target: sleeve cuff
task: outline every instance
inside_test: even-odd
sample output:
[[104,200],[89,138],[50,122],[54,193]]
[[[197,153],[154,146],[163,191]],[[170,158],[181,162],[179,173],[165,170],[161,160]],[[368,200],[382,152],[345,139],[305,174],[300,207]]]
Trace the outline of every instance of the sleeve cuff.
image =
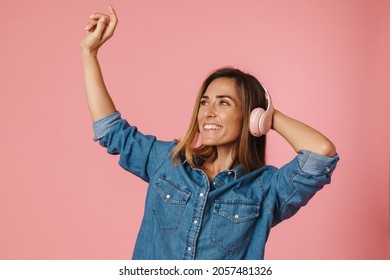
[[93,141],[97,141],[104,137],[108,132],[111,128],[113,126],[119,121],[121,120],[121,113],[117,112],[97,121],[93,123],[94,136]]
[[301,151],[298,156],[298,160],[301,170],[305,173],[312,175],[331,174],[335,168],[339,158],[338,154],[332,157],[324,156],[313,152],[307,151]]

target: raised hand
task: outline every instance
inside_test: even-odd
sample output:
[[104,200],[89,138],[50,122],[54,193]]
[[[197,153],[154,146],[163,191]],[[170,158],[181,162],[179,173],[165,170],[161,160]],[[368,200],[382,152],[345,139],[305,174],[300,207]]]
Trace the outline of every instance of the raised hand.
[[116,27],[118,22],[117,16],[112,6],[110,4],[109,9],[109,14],[97,13],[90,16],[90,19],[85,29],[88,33],[86,37],[82,40],[81,45],[82,50],[91,53],[96,54],[100,47],[109,39],[113,36]]

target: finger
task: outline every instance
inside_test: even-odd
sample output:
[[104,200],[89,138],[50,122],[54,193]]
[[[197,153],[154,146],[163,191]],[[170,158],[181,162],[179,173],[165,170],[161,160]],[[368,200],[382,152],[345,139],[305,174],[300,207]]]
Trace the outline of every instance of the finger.
[[99,13],[95,13],[90,16],[90,20],[88,24],[86,25],[85,29],[86,31],[93,32],[96,27],[97,23],[100,18],[105,17],[106,21],[106,22],[110,22],[110,16],[109,16],[105,14]]
[[117,15],[112,5],[109,5],[110,19],[113,18],[117,19]]
[[101,40],[105,31],[107,25],[106,24],[107,21],[105,17],[101,17],[97,23],[96,27],[97,28],[93,31],[96,36]]
[[110,18],[110,16],[106,14],[100,13],[95,13],[91,15],[90,14],[90,19],[94,20],[98,20],[102,17],[106,17],[107,20],[111,19]]
[[115,27],[116,26],[118,22],[118,18],[116,13],[111,4],[109,7],[110,14],[109,15],[110,21],[110,25]]
[[87,31],[93,32],[95,29],[98,21],[96,20],[91,19],[86,26],[85,29]]
[[110,20],[105,31],[103,35],[103,41],[105,41],[113,36],[114,32],[118,22],[117,16],[115,12],[115,11],[111,5],[109,6],[110,14]]

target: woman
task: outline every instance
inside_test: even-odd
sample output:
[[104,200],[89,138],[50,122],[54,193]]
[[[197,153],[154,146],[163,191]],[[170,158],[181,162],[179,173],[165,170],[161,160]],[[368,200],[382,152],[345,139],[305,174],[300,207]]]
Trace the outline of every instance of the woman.
[[[263,259],[264,249],[271,227],[292,216],[319,190],[327,184],[339,158],[332,142],[316,130],[273,109],[267,93],[255,77],[233,68],[224,68],[216,70],[204,81],[197,98],[189,130],[181,141],[163,142],[152,136],[145,136],[121,118],[114,105],[104,84],[97,57],[98,48],[113,35],[118,19],[111,5],[109,15],[99,13],[92,15],[87,28],[88,34],[81,44],[83,57],[86,93],[90,112],[94,123],[95,139],[112,154],[120,154],[119,165],[149,183],[144,215],[132,259]],[[269,108],[266,113],[271,114],[272,129],[286,139],[298,154],[294,159],[279,169],[264,164],[266,135],[254,137],[250,127],[251,112],[256,107]]]

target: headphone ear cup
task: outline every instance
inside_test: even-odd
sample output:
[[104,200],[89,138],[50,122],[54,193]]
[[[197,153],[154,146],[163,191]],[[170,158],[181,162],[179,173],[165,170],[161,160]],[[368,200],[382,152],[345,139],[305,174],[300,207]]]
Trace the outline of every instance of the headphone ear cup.
[[259,137],[263,135],[262,131],[261,133],[260,125],[262,116],[265,114],[265,110],[263,108],[257,107],[259,108],[256,108],[251,111],[250,118],[249,129],[251,134],[255,137]]
[[267,134],[270,129],[271,129],[272,123],[273,112],[273,108],[270,109],[272,110],[268,110],[263,113],[260,117],[258,125],[259,127],[260,134],[263,135]]

